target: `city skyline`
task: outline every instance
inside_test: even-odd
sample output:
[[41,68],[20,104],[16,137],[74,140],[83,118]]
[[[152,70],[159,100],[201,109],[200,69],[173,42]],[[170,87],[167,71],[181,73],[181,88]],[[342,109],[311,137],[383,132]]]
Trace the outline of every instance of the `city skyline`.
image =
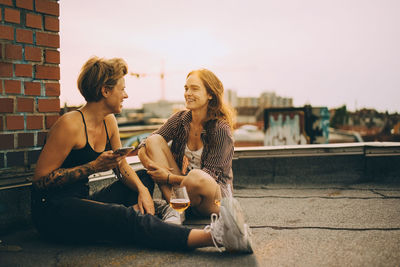
[[144,102],[154,102],[160,99],[162,85],[160,74],[165,70],[165,99],[172,101],[183,100],[183,87],[187,73],[194,69],[205,67],[216,73],[227,89],[235,90],[240,97],[257,97],[263,92],[273,92],[283,97],[293,98],[294,106],[312,105],[334,108],[346,105],[349,110],[373,108],[379,111],[400,112],[397,100],[400,95],[400,50],[400,37],[398,33],[400,2],[392,0],[372,1],[351,0],[347,1],[288,0],[280,1],[204,1],[200,4],[196,1],[171,0],[167,1],[78,1],[60,1],[61,77],[61,104],[77,105],[85,103],[76,86],[76,79],[83,63],[92,55],[103,57],[123,57],[127,62],[131,72],[148,74],[142,78],[126,75],[126,85],[129,98],[125,100],[124,108],[140,107]]

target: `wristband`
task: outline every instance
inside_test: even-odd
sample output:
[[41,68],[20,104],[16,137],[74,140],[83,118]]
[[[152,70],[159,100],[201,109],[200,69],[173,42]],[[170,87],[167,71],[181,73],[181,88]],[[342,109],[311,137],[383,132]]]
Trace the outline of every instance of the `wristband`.
[[170,173],[168,173],[167,180],[167,182],[165,183],[169,184]]

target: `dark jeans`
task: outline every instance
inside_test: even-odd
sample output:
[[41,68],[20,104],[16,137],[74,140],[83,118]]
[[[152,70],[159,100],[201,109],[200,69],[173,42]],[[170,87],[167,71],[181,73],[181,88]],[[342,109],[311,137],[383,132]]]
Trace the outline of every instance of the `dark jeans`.
[[[165,223],[155,216],[146,214],[144,215],[134,210],[132,206],[137,203],[138,194],[127,187],[118,180],[112,184],[95,193],[90,196],[85,197],[73,196],[65,196],[59,197],[39,192],[32,192],[32,218],[39,232],[45,236],[54,240],[69,241],[77,242],[78,241],[114,241],[134,244],[157,248],[174,249],[187,249],[187,241],[190,229],[182,226]],[[149,188],[150,193],[153,194],[154,184],[150,176],[144,171],[139,171],[138,174],[144,185]]]

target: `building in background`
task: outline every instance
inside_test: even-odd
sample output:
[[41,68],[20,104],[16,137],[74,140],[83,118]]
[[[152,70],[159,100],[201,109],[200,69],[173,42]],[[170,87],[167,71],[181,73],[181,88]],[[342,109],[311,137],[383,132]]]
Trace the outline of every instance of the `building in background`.
[[172,101],[160,100],[156,102],[146,103],[143,104],[143,110],[146,115],[146,116],[150,117],[163,118],[165,119],[170,117],[173,113],[177,112],[177,111],[185,109],[185,103],[182,101]]
[[225,101],[229,102],[232,107],[236,109],[236,122],[235,129],[233,134],[235,142],[235,146],[260,146],[264,145],[264,112],[265,108],[279,107],[282,108],[288,108],[293,106],[293,99],[279,96],[274,92],[264,92],[258,97],[238,97],[236,91],[230,90],[226,90],[225,95]]
[[[379,112],[374,109],[363,109],[353,112],[347,111],[346,106],[343,106],[338,108],[330,110],[332,127],[340,131],[357,132],[364,141],[391,141],[400,142],[400,136],[399,130],[400,121],[400,114],[396,113],[390,114],[387,112]],[[340,142],[344,142],[341,139]]]
[[330,115],[328,109],[325,107],[312,107],[308,105],[300,108],[289,107],[287,108],[268,108],[264,110],[264,125],[265,135],[264,146],[290,145],[313,144],[323,144],[329,142],[329,121]]
[[237,114],[237,127],[247,124],[257,125],[262,130],[264,119],[264,108],[274,108],[281,107],[279,108],[293,107],[293,99],[279,96],[274,92],[264,92],[258,97],[238,97],[236,91],[228,89],[225,92],[224,96],[226,101],[236,110]]

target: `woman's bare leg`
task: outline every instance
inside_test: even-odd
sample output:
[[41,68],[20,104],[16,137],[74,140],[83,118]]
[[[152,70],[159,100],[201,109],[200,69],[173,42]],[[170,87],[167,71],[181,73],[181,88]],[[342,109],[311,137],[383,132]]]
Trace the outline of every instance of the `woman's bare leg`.
[[188,175],[184,179],[180,185],[186,186],[190,200],[191,200],[191,206],[197,210],[201,215],[208,216],[213,213],[219,213],[219,206],[215,202],[216,197],[221,198],[221,193],[220,188],[215,179],[205,172],[201,170],[195,169],[190,171]]
[[[167,143],[163,137],[157,134],[147,137],[146,144],[146,152],[148,157],[156,163],[166,168],[172,168],[172,173],[178,175],[182,175],[169,147]],[[169,202],[171,194],[171,186],[164,184],[158,184],[162,193],[164,198]]]
[[[180,185],[186,186],[191,203],[191,206],[195,208],[201,215],[207,216],[213,213],[219,213],[219,207],[215,202],[216,194],[220,194],[220,189],[214,178],[202,170],[196,170],[196,169],[189,172]],[[167,143],[163,137],[159,135],[152,135],[146,139],[146,148],[147,156],[156,163],[167,168],[172,168],[172,173],[179,175],[183,175],[182,174],[177,164]],[[162,193],[164,198],[169,201],[171,194],[171,186],[164,184],[158,184]]]

